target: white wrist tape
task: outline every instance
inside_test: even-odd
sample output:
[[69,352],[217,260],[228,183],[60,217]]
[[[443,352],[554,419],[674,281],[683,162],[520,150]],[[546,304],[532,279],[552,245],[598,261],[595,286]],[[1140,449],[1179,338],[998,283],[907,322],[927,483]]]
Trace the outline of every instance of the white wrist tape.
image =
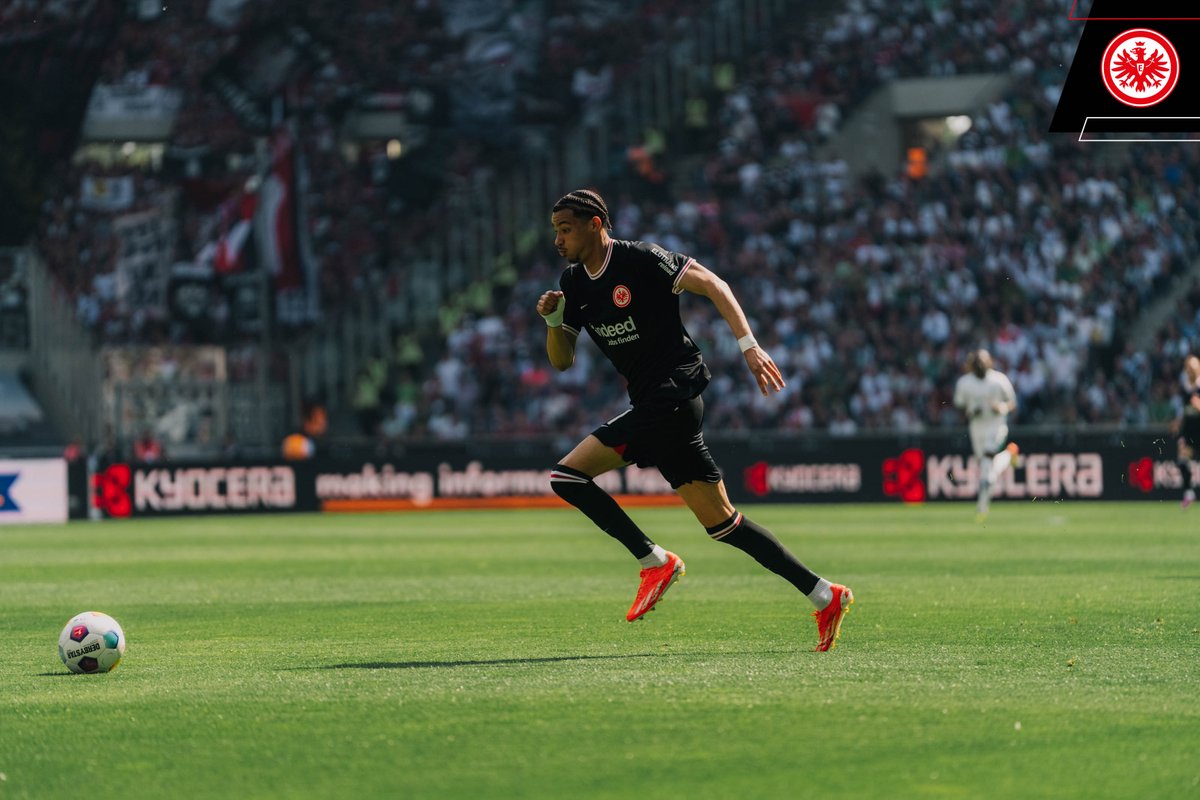
[[742,353],[744,353],[750,349],[759,346],[758,343],[752,334],[749,334],[738,339],[738,345]]
[[565,310],[565,298],[559,298],[559,301],[554,311],[541,315],[545,321],[548,327],[562,327]]

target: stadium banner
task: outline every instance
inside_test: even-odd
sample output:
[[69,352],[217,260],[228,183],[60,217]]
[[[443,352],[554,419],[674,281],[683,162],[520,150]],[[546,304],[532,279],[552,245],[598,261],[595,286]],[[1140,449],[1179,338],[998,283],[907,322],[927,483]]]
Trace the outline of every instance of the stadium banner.
[[[116,518],[197,514],[396,511],[448,509],[567,508],[550,488],[549,471],[562,455],[562,448],[546,440],[514,443],[413,446],[392,457],[381,458],[373,448],[345,448],[305,461],[114,463],[97,470],[90,479],[92,516]],[[973,501],[978,489],[978,469],[964,434],[937,433],[926,435],[844,437],[781,437],[721,438],[709,445],[724,472],[728,494],[735,505],[758,503],[909,503]],[[1162,432],[1066,433],[1015,436],[1022,446],[1019,466],[1006,472],[993,493],[995,501],[1148,500],[1178,502],[1185,479],[1174,458],[1174,444]],[[599,476],[595,482],[627,507],[683,504],[656,469],[631,466]]]
[[165,192],[160,196],[160,207],[116,217],[112,223],[112,232],[118,242],[118,253],[115,266],[116,283],[115,288],[118,303],[123,312],[131,314],[135,311],[146,314],[152,319],[164,319],[167,314],[167,290],[175,237],[175,221],[169,210],[174,204],[174,193]]
[[135,187],[133,177],[128,175],[108,177],[85,175],[80,183],[80,207],[99,212],[108,212],[125,211],[132,207],[135,201]]
[[269,134],[271,121],[270,104],[289,84],[333,62],[333,52],[301,22],[267,22],[242,31],[237,38],[237,45],[204,78],[204,88],[223,99],[233,113],[248,131],[263,135]]
[[188,262],[176,262],[171,266],[167,291],[167,300],[171,319],[197,333],[220,329],[220,313],[216,304],[212,302],[215,286],[214,272],[210,266]]
[[0,460],[0,525],[10,524],[67,522],[68,517],[68,486],[67,465],[64,459],[29,459],[25,460]]
[[[979,470],[964,432],[958,435],[938,434],[891,437],[806,440],[771,440],[752,446],[720,442],[710,446],[722,466],[729,495],[734,502],[889,502],[912,503],[973,500],[978,493]],[[1174,459],[1174,443],[1161,433],[1066,433],[1013,436],[1022,449],[1017,467],[1006,472],[992,492],[995,500],[1053,501],[1071,500],[1180,500],[1184,478]]]
[[[568,507],[550,488],[549,473],[558,456],[547,449],[546,455],[493,456],[465,455],[460,447],[441,450],[389,461],[344,458],[316,461],[314,495],[322,511],[375,511],[484,508]],[[599,476],[595,482],[627,506],[678,505],[682,502],[656,470],[631,466]]]
[[125,84],[97,84],[91,94],[87,111],[88,122],[134,119],[156,119],[165,118],[172,121],[182,105],[182,90],[157,85],[143,86]]
[[86,140],[96,142],[130,140],[135,141],[159,141],[169,138],[182,105],[183,92],[178,89],[161,86],[112,85],[98,84],[92,93],[83,126],[83,135]]
[[[728,493],[734,504],[838,502],[916,503],[975,500],[980,475],[964,432],[894,436],[719,438],[708,443],[723,472]],[[549,471],[562,455],[562,449],[548,442],[523,442],[516,454],[512,448],[451,445],[410,450],[402,457],[381,460],[367,453],[357,459],[342,453],[336,459],[318,458],[314,463],[314,493],[318,506],[324,511],[370,511],[450,508],[563,507],[549,486]],[[996,500],[1050,501],[1069,500],[1179,500],[1184,478],[1174,459],[1174,444],[1162,432],[1068,433],[1015,435],[1022,448],[1018,466],[1005,473],[993,494]],[[596,482],[626,505],[667,505],[681,502],[656,469],[630,467],[600,476]]]
[[312,490],[314,485],[311,467],[308,463],[248,462],[222,463],[160,463],[150,464],[119,462],[102,467],[92,475],[92,505],[101,517],[114,518],[216,514],[276,513],[318,510]]

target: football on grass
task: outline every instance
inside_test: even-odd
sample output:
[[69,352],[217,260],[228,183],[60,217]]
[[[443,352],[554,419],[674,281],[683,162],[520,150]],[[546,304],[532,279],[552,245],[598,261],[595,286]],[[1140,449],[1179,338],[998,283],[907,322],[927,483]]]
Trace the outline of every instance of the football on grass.
[[106,614],[88,610],[75,616],[66,624],[59,636],[58,651],[63,662],[73,673],[102,673],[112,671],[120,661],[126,649],[126,638],[122,628],[116,620]]

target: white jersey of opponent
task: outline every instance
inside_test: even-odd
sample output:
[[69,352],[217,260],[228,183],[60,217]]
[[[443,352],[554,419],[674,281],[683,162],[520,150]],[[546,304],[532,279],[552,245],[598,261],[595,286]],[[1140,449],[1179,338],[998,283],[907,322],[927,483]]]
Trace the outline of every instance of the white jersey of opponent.
[[1007,414],[997,413],[992,406],[997,402],[1015,403],[1015,392],[1008,377],[995,369],[989,369],[982,379],[971,373],[964,374],[957,380],[954,396],[954,404],[968,415],[969,431],[975,457],[982,457],[994,454],[1003,446],[1008,436]]

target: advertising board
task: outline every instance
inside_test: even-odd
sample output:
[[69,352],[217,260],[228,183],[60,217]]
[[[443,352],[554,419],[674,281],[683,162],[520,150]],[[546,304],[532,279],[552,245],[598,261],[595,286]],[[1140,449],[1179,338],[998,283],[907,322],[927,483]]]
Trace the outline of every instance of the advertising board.
[[0,525],[28,523],[65,522],[68,518],[68,498],[67,465],[63,459],[24,459],[20,460],[0,460]]
[[[550,488],[549,471],[561,457],[560,448],[549,442],[524,441],[512,447],[465,443],[414,447],[386,458],[365,449],[341,448],[334,455],[298,462],[111,464],[91,475],[91,505],[106,517],[307,511],[373,511],[566,507]],[[978,465],[970,455],[965,435],[936,433],[922,436],[753,438],[721,440],[711,443],[732,503],[918,503],[974,500],[978,489]],[[1021,454],[1017,466],[1004,474],[992,493],[995,501],[1179,500],[1185,479],[1161,433],[1036,433],[1020,436]],[[595,482],[625,506],[680,505],[681,500],[656,470],[631,466],[598,476]]]
[[312,491],[313,479],[308,464],[273,463],[179,464],[133,464],[120,462],[105,466],[92,475],[92,504],[103,516],[116,518],[196,514],[249,513],[272,513],[316,510]]

